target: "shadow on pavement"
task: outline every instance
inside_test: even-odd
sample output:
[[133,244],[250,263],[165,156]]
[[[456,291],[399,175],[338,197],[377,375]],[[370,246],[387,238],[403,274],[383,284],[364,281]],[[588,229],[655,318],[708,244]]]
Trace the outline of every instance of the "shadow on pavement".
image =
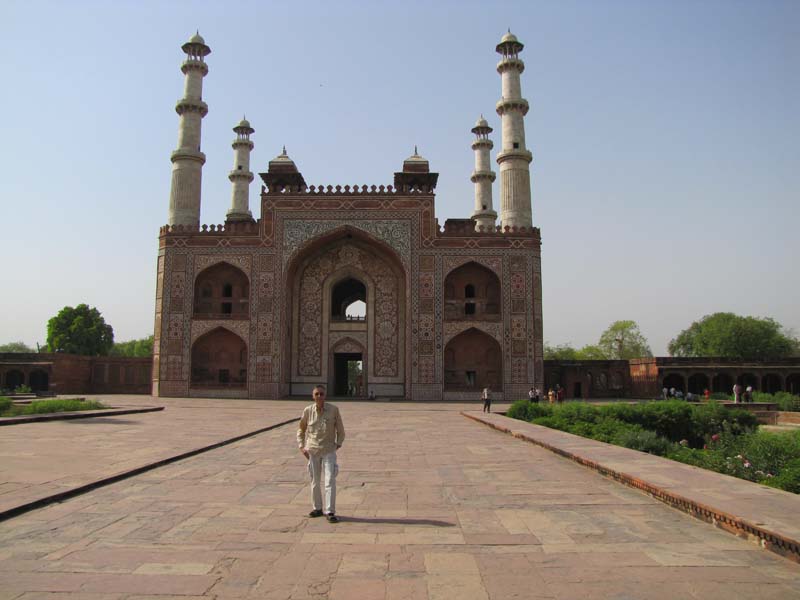
[[340,522],[383,524],[418,525],[427,525],[437,527],[455,527],[455,524],[443,521],[424,519],[402,518],[369,518],[349,517],[338,515]]

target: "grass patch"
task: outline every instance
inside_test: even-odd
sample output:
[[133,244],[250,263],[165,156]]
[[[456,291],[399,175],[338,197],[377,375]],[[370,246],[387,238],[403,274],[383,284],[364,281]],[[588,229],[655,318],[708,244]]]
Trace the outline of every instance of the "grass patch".
[[11,399],[6,397],[0,397],[0,417],[7,417],[44,414],[63,412],[70,412],[105,409],[110,408],[97,401],[89,400],[82,398],[58,399],[51,399],[37,400],[30,403],[21,405],[13,403]]
[[598,406],[577,402],[562,405],[534,404],[525,399],[514,403],[506,414],[511,417],[608,443],[646,452],[688,464],[800,494],[800,431],[774,433],[757,430],[756,416],[746,410],[726,408],[715,402],[696,405],[677,400],[662,401],[639,404],[617,404]]

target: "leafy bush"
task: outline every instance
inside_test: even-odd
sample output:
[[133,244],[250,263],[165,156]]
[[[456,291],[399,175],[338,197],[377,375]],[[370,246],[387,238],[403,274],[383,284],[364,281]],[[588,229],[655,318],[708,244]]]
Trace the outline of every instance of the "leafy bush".
[[800,494],[800,458],[796,458],[788,462],[782,471],[776,477],[761,481],[763,484],[780,489],[798,494]]
[[[51,399],[34,401],[27,405],[12,405],[10,399],[0,399],[0,415],[5,417],[38,414],[44,414],[62,412],[69,412],[104,409],[108,407],[97,401],[87,401],[82,398],[60,399]],[[2,400],[8,400],[7,404],[3,404]]]
[[3,396],[4,397],[0,397],[0,415],[5,412],[11,407],[13,403],[11,399]]
[[758,432],[756,416],[745,410],[728,408],[717,403],[688,404],[679,400],[638,404],[615,404],[596,406],[578,402],[563,405],[533,404],[523,400],[514,404],[507,414],[544,426],[589,438],[673,459],[677,461],[790,491],[800,492],[800,431],[785,433]]
[[795,395],[788,392],[781,391],[774,394],[770,394],[762,392],[753,392],[754,402],[759,402],[776,403],[780,411],[789,411],[800,412],[800,396]]
[[32,389],[27,385],[18,385],[14,390],[14,393],[19,394],[28,394],[32,392]]

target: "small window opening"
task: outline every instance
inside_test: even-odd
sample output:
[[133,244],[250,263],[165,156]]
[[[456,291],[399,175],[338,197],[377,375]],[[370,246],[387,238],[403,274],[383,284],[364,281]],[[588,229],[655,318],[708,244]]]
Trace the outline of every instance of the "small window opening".
[[233,289],[232,284],[226,283],[223,287],[223,297],[232,297],[232,293]]
[[519,149],[520,146],[518,142],[514,142],[513,144],[513,148],[515,149]]
[[224,302],[226,303],[222,303],[222,314],[232,314],[232,303],[228,302]]
[[487,210],[487,205],[483,204],[485,205],[482,205],[482,209],[485,210]]
[[466,371],[465,376],[466,374],[466,385],[470,387],[474,387],[476,383],[476,371]]
[[475,296],[475,289],[474,285],[470,284],[465,285],[465,298],[474,298]]
[[230,374],[228,369],[220,369],[218,373],[219,383],[227,384],[230,380]]
[[475,303],[471,302],[466,302],[464,308],[465,315],[474,315],[476,310],[476,306]]

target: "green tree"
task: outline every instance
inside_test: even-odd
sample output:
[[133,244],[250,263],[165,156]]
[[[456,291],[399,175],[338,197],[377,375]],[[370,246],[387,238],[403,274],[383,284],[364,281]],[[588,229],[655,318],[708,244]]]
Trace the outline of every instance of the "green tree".
[[75,307],[65,307],[54,317],[48,321],[47,330],[47,343],[49,351],[95,356],[108,354],[113,345],[113,328],[106,324],[102,316],[98,310],[85,304],[80,304]]
[[554,346],[545,342],[543,352],[543,356],[544,360],[576,360],[578,357],[578,351],[569,344],[556,345]]
[[620,320],[613,323],[603,332],[597,345],[601,352],[609,359],[624,359],[648,357],[653,357],[647,341],[641,333],[637,324],[631,320]]
[[113,356],[138,357],[147,357],[152,356],[153,352],[154,336],[152,335],[145,338],[131,340],[124,342],[115,342],[109,354]]
[[599,346],[595,344],[588,344],[577,351],[577,358],[580,360],[606,360],[609,358]]
[[719,357],[741,359],[767,360],[797,355],[800,350],[800,342],[784,329],[781,324],[770,318],[743,317],[732,313],[718,312],[704,317],[679,333],[669,344],[668,348],[671,355],[683,357]]
[[22,341],[18,341],[16,342],[12,342],[0,345],[0,353],[35,353],[36,350],[28,346]]

